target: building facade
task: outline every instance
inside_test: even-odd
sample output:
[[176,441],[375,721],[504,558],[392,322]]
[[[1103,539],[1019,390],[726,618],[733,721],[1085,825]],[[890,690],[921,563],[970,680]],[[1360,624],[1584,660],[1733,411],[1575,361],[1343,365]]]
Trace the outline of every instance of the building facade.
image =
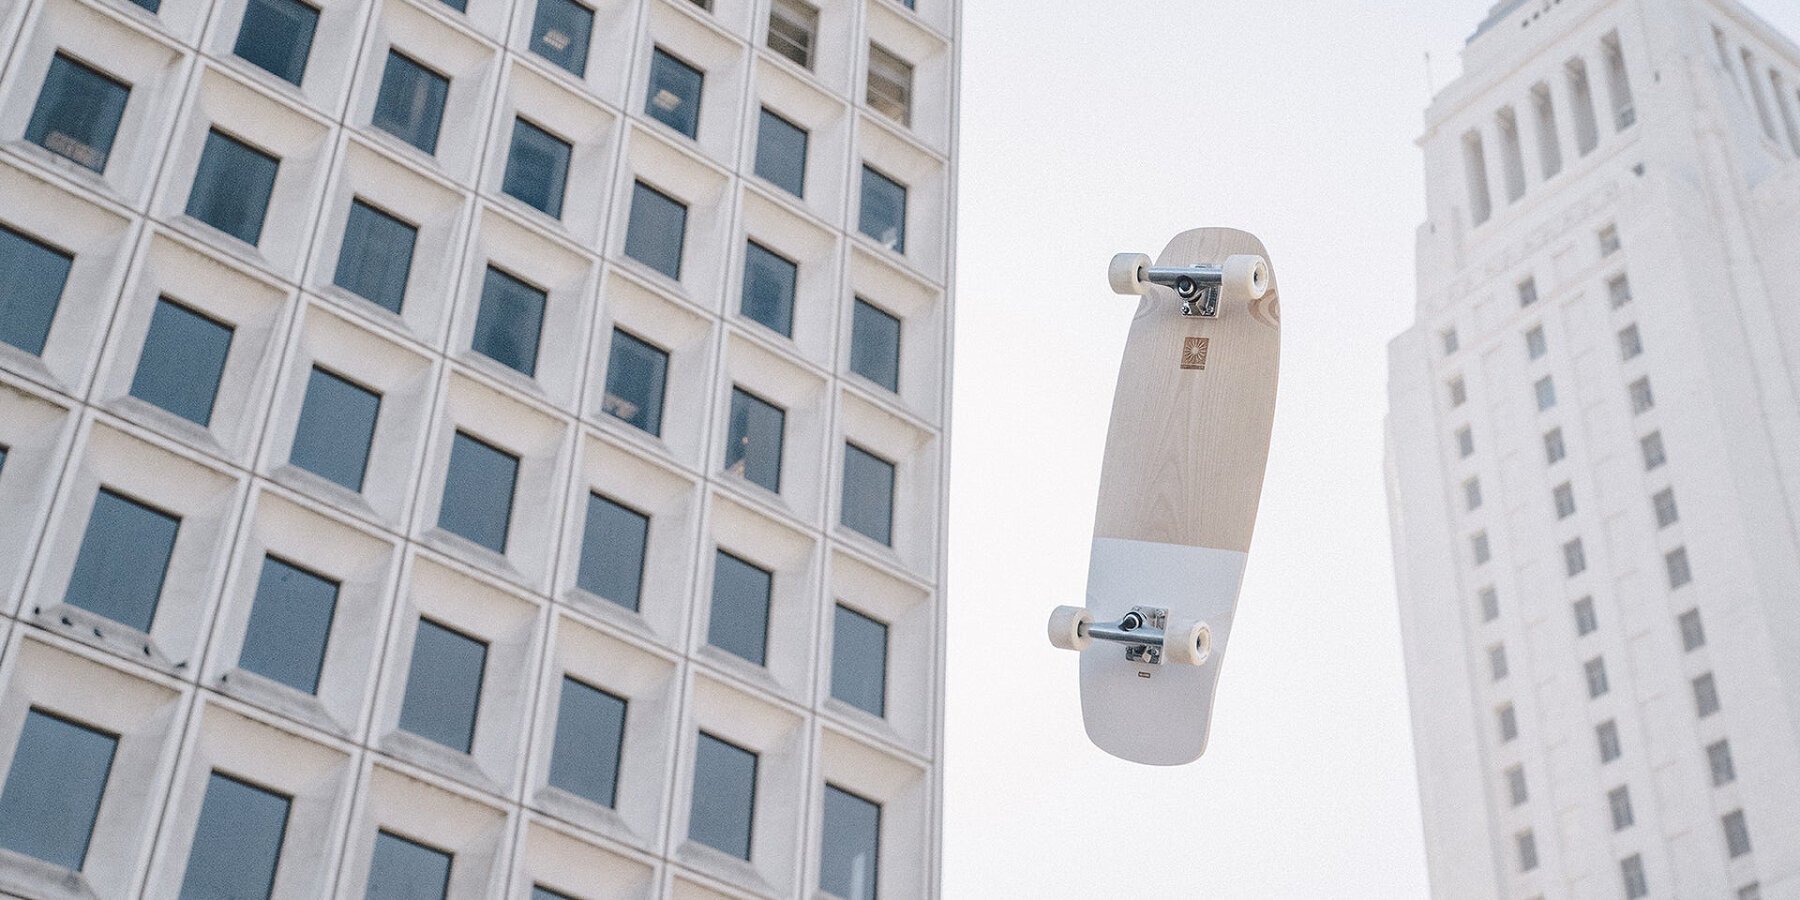
[[1497,5],[1464,50],[1464,73],[1430,104],[1423,138],[1429,213],[1419,232],[1416,323],[1391,344],[1387,471],[1401,615],[1433,895],[1445,898],[1800,898],[1800,400],[1800,122],[1800,49],[1732,0],[1514,0]]
[[939,879],[945,498],[953,266],[959,3],[944,0],[0,0],[0,754],[0,895],[35,897],[936,897]]

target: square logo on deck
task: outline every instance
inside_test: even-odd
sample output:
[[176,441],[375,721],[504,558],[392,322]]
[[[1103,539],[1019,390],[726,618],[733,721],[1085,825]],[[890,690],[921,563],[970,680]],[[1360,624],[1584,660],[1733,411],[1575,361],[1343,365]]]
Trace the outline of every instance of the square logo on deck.
[[1210,339],[1206,337],[1187,337],[1184,341],[1181,362],[1181,368],[1185,370],[1202,370],[1206,368]]

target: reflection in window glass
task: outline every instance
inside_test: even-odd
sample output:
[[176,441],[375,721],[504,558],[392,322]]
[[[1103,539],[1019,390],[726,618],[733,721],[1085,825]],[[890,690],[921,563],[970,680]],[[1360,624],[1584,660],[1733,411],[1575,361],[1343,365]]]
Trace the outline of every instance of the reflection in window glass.
[[649,523],[648,516],[596,493],[589,494],[577,587],[633,611],[639,609]]
[[98,491],[63,601],[145,633],[149,632],[162,591],[181,519],[102,487]]
[[486,272],[472,342],[472,349],[527,376],[534,375],[547,298],[546,292],[490,265]]
[[862,233],[874,239],[879,243],[899,253],[905,253],[907,188],[893,179],[865,165],[863,171],[859,227]]
[[233,52],[237,56],[295,85],[301,85],[319,15],[318,10],[298,0],[248,0]]
[[767,646],[767,633],[772,587],[772,573],[723,550],[717,550],[710,617],[708,625],[708,643],[758,665],[765,665]]
[[514,491],[519,462],[517,457],[459,431],[454,436],[438,524],[442,528],[498,553],[505,553]]
[[117,737],[34,708],[27,713],[0,799],[0,847],[74,871],[82,870],[117,745]]
[[828,783],[825,788],[821,848],[820,888],[833,895],[850,900],[872,900],[876,897],[881,809],[879,805]]
[[42,355],[73,261],[72,255],[4,226],[0,226],[0,341],[35,355]]
[[625,251],[628,256],[675,280],[680,280],[684,245],[687,206],[640,181],[634,183],[632,203],[627,228]]
[[858,297],[854,302],[850,360],[850,370],[891,391],[898,390],[901,324],[898,318]]
[[530,47],[532,51],[580,78],[585,75],[594,18],[593,10],[572,0],[538,0],[534,20]]
[[548,783],[609,808],[614,806],[628,701],[566,676],[562,680],[550,773]]
[[690,138],[697,137],[703,80],[704,76],[700,70],[657,47],[653,51],[645,111],[648,116],[667,125]]
[[449,79],[396,50],[389,50],[371,124],[428,154],[435,154],[449,85]]
[[612,339],[603,406],[603,411],[653,435],[659,435],[669,360],[667,352],[622,330],[614,329]]
[[340,588],[338,583],[272,556],[265,556],[258,586],[237,666],[308,694],[317,693]]
[[748,241],[740,310],[747,317],[784,336],[792,337],[793,311],[798,279],[797,264],[754,241]]
[[356,198],[351,204],[333,283],[396,314],[401,312],[416,244],[417,230],[415,226]]
[[841,522],[846,526],[885,545],[892,545],[892,535],[895,471],[895,465],[849,442],[845,447]]
[[758,758],[755,753],[702,732],[698,738],[688,838],[741,859],[749,860],[751,856],[752,832]]
[[380,395],[324,369],[315,366],[311,371],[289,458],[290,463],[334,482],[352,491],[361,492],[381,403]]
[[165,298],[156,302],[130,391],[132,395],[202,426],[209,425],[233,335],[232,327]]
[[797,197],[804,197],[805,173],[809,136],[806,130],[765,107],[760,113],[754,173]]
[[277,158],[215,129],[208,134],[185,210],[186,214],[248,244],[255,245],[259,241],[279,166]]
[[785,413],[782,409],[740,388],[733,387],[724,464],[726,471],[741,477],[770,491],[779,493]]
[[216,771],[210,774],[190,852],[180,896],[184,900],[242,900],[246,898],[267,898],[271,895],[291,804],[290,798],[249,784]]
[[838,603],[835,607],[832,647],[831,696],[878,717],[885,716],[885,697],[888,625]]
[[446,897],[453,860],[451,854],[395,835],[384,830],[377,833],[365,900],[442,900]]
[[25,139],[94,172],[102,172],[106,165],[131,90],[126,84],[59,52],[53,56],[43,87],[25,132]]
[[478,714],[488,648],[485,643],[421,617],[418,621],[399,722],[399,728],[464,753],[471,752]]
[[514,125],[511,147],[508,155],[502,188],[503,192],[552,217],[560,218],[572,151],[570,144],[523,118],[516,118]]

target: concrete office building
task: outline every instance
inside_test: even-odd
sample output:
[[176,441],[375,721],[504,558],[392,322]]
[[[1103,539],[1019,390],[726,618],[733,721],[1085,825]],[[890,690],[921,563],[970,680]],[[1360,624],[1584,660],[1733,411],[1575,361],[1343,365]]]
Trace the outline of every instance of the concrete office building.
[[1497,5],[1464,50],[1464,73],[1431,103],[1423,139],[1430,211],[1419,237],[1417,322],[1391,345],[1388,475],[1399,594],[1433,894],[1445,898],[1800,898],[1800,354],[1800,49],[1732,0],[1515,0]]
[[939,878],[944,532],[958,79],[957,0],[0,0],[0,843],[0,894],[34,897],[935,897]]

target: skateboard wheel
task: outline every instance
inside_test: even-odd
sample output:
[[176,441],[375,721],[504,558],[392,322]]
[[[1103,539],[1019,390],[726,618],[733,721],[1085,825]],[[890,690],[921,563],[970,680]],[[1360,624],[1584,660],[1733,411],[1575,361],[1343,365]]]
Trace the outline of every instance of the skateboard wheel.
[[1204,621],[1186,620],[1171,620],[1166,628],[1163,648],[1165,660],[1173,664],[1203,665],[1210,656],[1212,639],[1209,626]]
[[1121,253],[1114,256],[1109,267],[1108,276],[1111,289],[1116,293],[1124,295],[1141,295],[1147,291],[1148,283],[1144,280],[1146,271],[1152,266],[1152,260],[1147,255],[1132,253]]
[[1246,295],[1251,301],[1260,299],[1267,293],[1269,286],[1269,271],[1267,262],[1263,257],[1254,255],[1235,255],[1228,258],[1223,267],[1223,282],[1229,290]]
[[1058,649],[1082,651],[1089,647],[1093,639],[1086,633],[1086,626],[1092,622],[1092,614],[1085,607],[1059,606],[1052,612],[1048,624],[1048,633],[1050,641]]

